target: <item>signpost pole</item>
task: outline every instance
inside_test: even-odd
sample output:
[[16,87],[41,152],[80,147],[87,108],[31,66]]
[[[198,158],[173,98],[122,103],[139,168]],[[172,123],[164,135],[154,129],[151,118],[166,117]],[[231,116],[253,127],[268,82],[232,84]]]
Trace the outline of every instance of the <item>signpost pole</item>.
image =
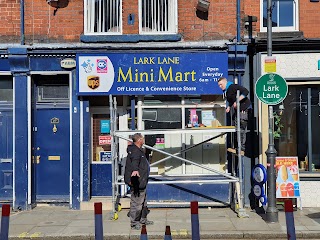
[[[267,158],[267,185],[268,190],[267,195],[268,203],[266,211],[266,222],[278,222],[278,211],[276,205],[276,184],[275,169],[274,164],[275,166],[275,160],[277,152],[274,146],[273,126],[274,122],[273,113],[273,106],[269,105],[268,109],[269,125],[269,141],[268,148],[266,152]],[[267,55],[272,57],[272,0],[267,0]]]

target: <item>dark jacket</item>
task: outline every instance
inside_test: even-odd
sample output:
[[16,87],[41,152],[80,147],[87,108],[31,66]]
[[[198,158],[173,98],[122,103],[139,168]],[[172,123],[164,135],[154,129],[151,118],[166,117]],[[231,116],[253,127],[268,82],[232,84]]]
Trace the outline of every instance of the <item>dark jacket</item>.
[[127,151],[128,155],[126,164],[130,164],[130,166],[126,166],[125,171],[125,175],[130,176],[133,171],[139,171],[140,178],[139,179],[139,188],[141,189],[145,189],[147,185],[149,176],[150,169],[149,163],[142,149],[138,147],[134,144],[128,146]]
[[229,85],[225,93],[226,97],[226,99],[228,102],[231,108],[235,101],[236,103],[237,91],[238,90],[240,91],[240,95],[243,95],[245,98],[240,101],[240,111],[243,111],[251,107],[251,102],[247,96],[249,93],[249,91],[244,87],[237,84],[232,84],[230,85]]

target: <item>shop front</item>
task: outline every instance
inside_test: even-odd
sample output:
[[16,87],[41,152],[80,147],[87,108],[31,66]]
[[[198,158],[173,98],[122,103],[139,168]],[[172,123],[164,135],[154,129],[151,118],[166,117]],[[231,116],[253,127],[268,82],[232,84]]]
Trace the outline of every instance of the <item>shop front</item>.
[[[0,202],[10,202],[15,210],[29,209],[39,203],[58,203],[67,204],[72,208],[80,208],[80,197],[79,176],[80,163],[79,158],[80,150],[80,116],[84,116],[82,107],[86,107],[84,101],[78,99],[72,87],[75,77],[75,61],[72,54],[66,52],[62,53],[57,49],[37,50],[33,48],[19,47],[4,49],[0,59],[0,139],[1,143],[0,150]],[[69,67],[63,63],[73,61],[73,66]]]
[[[319,207],[319,192],[316,190],[319,186],[320,153],[318,145],[320,133],[318,125],[320,118],[320,78],[319,65],[320,53],[295,52],[287,53],[276,52],[272,55],[276,58],[277,65],[276,66],[278,74],[285,78],[288,85],[288,94],[284,101],[274,108],[275,126],[275,146],[279,156],[294,156],[298,158],[298,169],[300,177],[300,181],[301,203],[302,207]],[[267,131],[266,126],[268,126],[267,111],[266,105],[260,103],[260,130],[263,136],[267,136]],[[260,54],[259,58],[261,62],[261,73],[264,74],[264,70],[265,54]],[[262,137],[262,146],[265,150],[268,142],[266,137]],[[261,161],[265,161],[264,155]]]
[[[66,204],[73,209],[81,209],[81,202],[88,202],[91,198],[113,196],[113,176],[117,176],[120,183],[123,173],[128,141],[120,138],[116,153],[118,173],[112,171],[111,127],[110,94],[116,103],[116,131],[145,131],[146,144],[156,149],[177,155],[191,162],[170,158],[160,162],[166,155],[158,151],[147,149],[146,153],[152,165],[150,170],[153,178],[166,177],[170,180],[184,181],[180,184],[149,185],[149,200],[155,202],[163,201],[184,202],[193,199],[206,202],[211,201],[225,204],[229,199],[229,183],[211,183],[218,176],[217,172],[227,173],[229,164],[226,154],[226,131],[222,128],[226,125],[225,102],[216,81],[221,77],[228,77],[230,61],[234,57],[231,51],[224,50],[136,51],[98,51],[74,48],[70,50],[55,48],[19,47],[1,50],[0,59],[0,151],[0,202],[11,202],[14,209],[22,210],[29,209],[40,203]],[[121,184],[118,189],[121,196],[127,196],[127,187]],[[166,134],[165,130],[174,130],[170,134]],[[188,179],[197,182],[186,184]],[[202,184],[208,180],[210,184]]]
[[13,157],[14,153],[13,148],[13,87],[13,78],[10,71],[9,63],[7,55],[4,51],[0,55],[0,143],[1,141],[0,148],[0,201],[8,202],[12,201],[13,193]]
[[[107,197],[112,195],[113,171],[112,163],[111,134],[110,126],[113,120],[110,115],[109,95],[112,95],[116,103],[111,109],[116,108],[116,127],[119,132],[125,132],[125,138],[129,138],[130,133],[141,132],[145,135],[146,145],[159,150],[180,156],[191,162],[181,161],[167,156],[163,153],[146,148],[146,154],[151,164],[151,181],[175,180],[181,182],[176,184],[149,184],[148,197],[150,202],[157,203],[174,204],[185,203],[193,199],[203,202],[219,203],[226,204],[229,200],[230,189],[228,182],[220,183],[212,183],[219,178],[219,172],[228,173],[228,164],[226,150],[226,135],[224,131],[226,123],[225,102],[222,96],[222,92],[218,87],[217,82],[220,77],[228,77],[228,53],[223,51],[213,52],[177,52],[167,52],[135,52],[95,54],[77,54],[78,90],[78,95],[88,99],[90,108],[91,124],[91,158],[90,197]],[[117,180],[122,181],[128,141],[120,137],[117,152],[119,172]],[[120,196],[126,196],[128,190],[124,185],[120,185]],[[203,184],[207,180],[211,184]],[[205,142],[208,138],[213,140]],[[199,181],[196,185],[193,181]]]

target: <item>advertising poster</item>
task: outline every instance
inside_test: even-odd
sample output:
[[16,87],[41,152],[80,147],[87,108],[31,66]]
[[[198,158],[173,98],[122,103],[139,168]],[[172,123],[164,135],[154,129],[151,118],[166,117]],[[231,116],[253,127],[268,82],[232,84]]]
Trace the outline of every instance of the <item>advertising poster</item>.
[[276,197],[279,198],[296,198],[300,197],[300,191],[299,174],[298,161],[298,157],[276,157],[276,172],[277,176],[276,181]]
[[111,135],[100,135],[99,138],[99,145],[110,145],[111,143]]
[[112,151],[101,151],[100,154],[100,160],[101,162],[112,163],[111,152]]
[[104,134],[106,133],[110,133],[110,120],[100,120],[100,132]]

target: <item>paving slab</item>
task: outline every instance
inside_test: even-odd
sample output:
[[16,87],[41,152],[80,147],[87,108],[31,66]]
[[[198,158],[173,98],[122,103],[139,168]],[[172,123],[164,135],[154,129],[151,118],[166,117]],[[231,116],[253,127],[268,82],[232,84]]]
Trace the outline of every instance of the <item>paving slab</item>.
[[[33,239],[49,240],[68,239],[94,239],[94,212],[87,210],[71,210],[65,206],[43,207],[41,206],[29,211],[17,212],[13,212],[10,217],[10,225],[9,232],[10,240]],[[212,208],[199,208],[199,222],[201,239],[286,239],[286,224],[285,213],[279,210],[279,222],[275,223],[266,223],[264,214],[259,214],[250,209],[246,209],[249,218],[238,218],[237,214],[230,208],[212,207]],[[191,213],[189,208],[152,208],[150,213],[148,219],[154,221],[154,225],[147,226],[148,239],[163,239],[166,225],[170,226],[173,239],[191,239],[192,235],[191,226]],[[128,209],[124,209],[118,213],[118,220],[112,220],[113,213],[109,211],[103,211],[103,226],[105,239],[115,240],[130,239],[140,239],[140,231],[130,229],[130,219],[127,217]],[[297,239],[320,239],[320,208],[305,208],[294,212]]]

